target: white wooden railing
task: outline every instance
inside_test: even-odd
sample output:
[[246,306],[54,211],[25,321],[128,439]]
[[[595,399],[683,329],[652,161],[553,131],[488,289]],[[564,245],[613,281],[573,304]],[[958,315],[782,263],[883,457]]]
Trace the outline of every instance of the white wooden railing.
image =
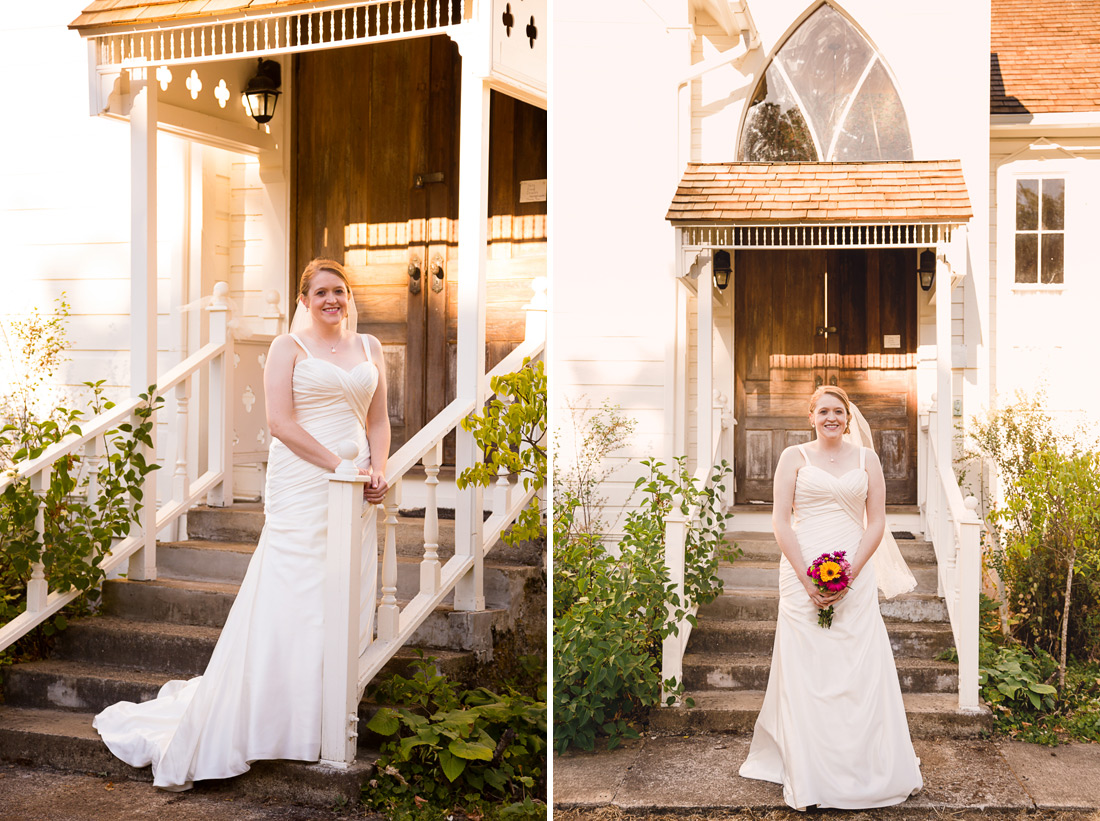
[[950,424],[950,417],[941,420],[934,395],[932,405],[921,417],[919,438],[920,464],[925,466],[918,498],[927,537],[933,543],[938,567],[938,595],[942,596],[947,607],[958,655],[959,710],[977,710],[979,706],[978,667],[979,630],[979,596],[981,580],[981,564],[980,543],[982,524],[976,513],[979,501],[971,495],[964,499],[953,470],[951,451],[941,453],[941,442],[950,440],[940,436],[939,425]]
[[[437,486],[444,438],[493,394],[456,399],[389,458],[386,471],[389,488],[382,506],[363,504],[363,480],[352,461],[358,451],[352,442],[343,443],[337,453],[344,461],[330,477],[323,676],[321,760],[343,768],[355,759],[359,701],[367,684],[408,640],[435,608],[455,590],[455,610],[484,610],[480,578],[483,561],[504,530],[532,500],[535,491],[520,486],[504,473],[493,488],[492,512],[487,521],[475,514],[468,534],[460,533],[456,515],[455,554],[444,563],[439,557]],[[419,462],[425,470],[426,505],[418,593],[402,607],[397,598],[397,515],[403,477]],[[359,655],[361,546],[364,529],[375,527],[379,507],[385,516],[381,571],[381,593],[374,619],[376,629],[363,655]],[[545,346],[545,312],[528,313],[527,339],[487,374],[485,379],[517,371],[525,358],[542,359]],[[456,511],[464,505],[481,514],[481,488],[468,487],[458,491]],[[456,586],[472,574],[476,596],[460,596]]]
[[[170,498],[157,509],[156,471],[146,475],[142,490],[144,502],[135,531],[114,544],[100,566],[108,575],[128,562],[128,579],[151,580],[156,578],[156,533],[175,524],[193,506],[203,500],[215,505],[232,504],[232,495],[234,342],[227,325],[229,316],[228,284],[219,282],[215,285],[213,301],[207,309],[210,317],[209,343],[159,377],[154,396],[165,396],[174,391],[176,410],[177,456],[170,480]],[[72,454],[82,454],[89,478],[86,491],[89,501],[95,501],[98,485],[96,478],[104,459],[109,457],[103,435],[126,422],[137,426],[135,411],[143,401],[134,396],[81,425],[82,434],[69,436],[38,456],[15,465],[0,481],[0,493],[13,483],[29,479],[40,498],[48,491],[53,463]],[[34,564],[27,586],[27,606],[24,612],[0,627],[0,650],[6,648],[81,595],[75,590],[49,590],[42,562]],[[203,411],[208,440],[207,470],[196,478],[186,460],[189,402],[194,384],[205,375]],[[44,506],[40,504],[35,528],[45,550]],[[158,456],[155,434],[153,448],[144,447],[144,457],[149,464],[156,462]]]
[[[684,512],[681,498],[673,497],[672,508],[665,520],[665,562],[674,594],[682,605],[678,608],[669,603],[669,620],[675,622],[675,630],[663,639],[661,671],[662,685],[662,706],[668,706],[668,699],[672,696],[674,705],[680,702],[676,693],[664,687],[664,683],[673,680],[678,684],[682,682],[684,656],[692,628],[691,619],[697,615],[698,603],[687,599],[685,591],[687,535],[691,526],[697,523],[701,506],[696,505]],[[713,452],[708,459],[700,459],[693,480],[699,487],[710,487],[714,476],[714,466],[722,460],[728,444],[725,440],[733,435],[732,420],[728,413],[728,406],[721,394],[715,394],[711,417]],[[683,616],[676,618],[676,609],[683,610]],[[700,419],[700,426],[706,424]]]

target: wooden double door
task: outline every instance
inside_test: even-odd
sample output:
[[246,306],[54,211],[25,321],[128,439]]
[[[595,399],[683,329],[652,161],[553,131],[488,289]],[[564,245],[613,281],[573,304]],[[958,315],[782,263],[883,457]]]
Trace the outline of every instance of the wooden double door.
[[784,448],[812,439],[807,416],[809,398],[818,385],[831,384],[843,388],[869,421],[886,480],[888,505],[916,503],[917,451],[916,370],[917,329],[916,251],[909,249],[854,249],[822,250],[787,249],[735,252],[735,437],[737,503],[771,502],[774,469]]
[[[359,332],[376,334],[384,348],[393,449],[399,447],[456,396],[459,152],[461,58],[454,43],[444,35],[305,53],[294,58],[292,285],[296,289],[303,267],[316,256],[337,259],[348,267],[359,314]],[[527,202],[521,194],[522,182],[546,178],[546,111],[494,93],[491,100],[489,189],[490,257],[487,291],[487,367],[491,366],[524,339],[524,305],[530,301],[532,278],[545,274],[545,201]]]

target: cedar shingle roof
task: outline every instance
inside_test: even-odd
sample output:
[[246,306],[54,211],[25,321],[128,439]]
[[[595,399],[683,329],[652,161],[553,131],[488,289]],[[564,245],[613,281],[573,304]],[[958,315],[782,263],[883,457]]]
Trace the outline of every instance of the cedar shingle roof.
[[665,218],[672,221],[757,223],[770,222],[873,222],[966,221],[973,215],[959,160],[856,163],[800,162],[788,163],[689,163]]
[[992,0],[991,41],[991,114],[1100,111],[1100,0]]
[[101,29],[138,23],[144,24],[172,20],[183,20],[249,11],[272,10],[286,6],[309,4],[315,0],[93,0],[68,27],[88,34],[90,29]]

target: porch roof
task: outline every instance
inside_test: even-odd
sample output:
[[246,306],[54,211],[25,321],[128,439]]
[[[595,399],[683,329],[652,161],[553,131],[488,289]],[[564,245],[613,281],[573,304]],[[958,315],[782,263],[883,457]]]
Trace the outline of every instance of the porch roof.
[[797,224],[839,222],[850,223],[912,223],[916,222],[965,223],[973,214],[959,160],[861,163],[813,162],[775,163],[689,163],[665,218],[677,224]]
[[332,6],[332,3],[319,3],[315,0],[93,0],[68,27],[84,34],[98,33],[103,30],[123,26],[162,24],[168,22],[191,22],[199,18],[210,18],[252,12],[268,11],[297,6]]
[[1010,114],[1100,111],[1100,3],[1096,0],[992,0],[991,37],[991,114]]

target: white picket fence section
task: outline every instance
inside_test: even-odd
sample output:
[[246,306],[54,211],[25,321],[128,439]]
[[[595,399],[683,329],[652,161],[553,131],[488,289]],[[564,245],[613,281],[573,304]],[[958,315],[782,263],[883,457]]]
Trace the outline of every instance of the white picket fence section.
[[944,599],[949,615],[958,656],[959,694],[959,710],[979,710],[978,661],[979,637],[979,597],[981,581],[981,533],[983,525],[976,512],[978,501],[973,495],[964,498],[953,470],[951,451],[940,453],[944,438],[937,426],[950,423],[950,418],[940,419],[935,394],[927,414],[921,414],[919,440],[919,464],[926,465],[919,488],[919,502],[926,535],[934,546],[938,569],[938,594]]
[[[668,699],[672,697],[675,705],[679,703],[678,697],[663,686],[671,679],[678,684],[682,682],[684,657],[692,629],[691,619],[697,615],[699,603],[687,600],[685,591],[687,535],[691,526],[698,521],[700,509],[698,504],[684,512],[682,498],[673,497],[672,508],[665,521],[665,562],[674,594],[683,605],[683,616],[677,619],[674,605],[668,604],[669,620],[675,622],[676,629],[663,639],[661,671],[662,685],[662,706],[669,706]],[[732,422],[728,413],[728,405],[721,394],[715,394],[711,413],[712,451],[710,459],[700,459],[693,480],[697,486],[710,487],[714,474],[714,466],[721,461],[728,445],[726,440],[733,435]]]
[[[228,330],[229,311],[228,284],[216,284],[213,300],[207,309],[210,318],[209,343],[159,377],[154,396],[165,396],[174,391],[177,409],[177,459],[173,472],[171,500],[156,508],[157,471],[147,474],[142,488],[144,501],[134,532],[115,543],[101,565],[108,574],[119,569],[128,561],[127,576],[135,581],[156,579],[156,538],[158,531],[176,524],[190,508],[204,500],[219,505],[232,500],[234,340]],[[70,436],[43,452],[39,457],[22,462],[0,480],[0,493],[13,483],[29,478],[36,493],[43,497],[49,486],[52,467],[57,460],[72,454],[82,454],[90,478],[86,492],[90,502],[97,497],[96,477],[107,453],[103,434],[126,422],[139,423],[134,413],[143,401],[135,396],[81,425],[82,434]],[[0,627],[0,650],[6,648],[78,597],[76,590],[49,590],[42,563],[35,563],[27,588],[27,606],[24,612]],[[208,449],[207,470],[192,480],[185,458],[189,399],[196,381],[205,377],[206,385],[203,419],[207,427]],[[44,509],[40,505],[36,525],[37,537],[44,542]],[[157,448],[145,448],[144,456],[149,464],[157,460]]]

